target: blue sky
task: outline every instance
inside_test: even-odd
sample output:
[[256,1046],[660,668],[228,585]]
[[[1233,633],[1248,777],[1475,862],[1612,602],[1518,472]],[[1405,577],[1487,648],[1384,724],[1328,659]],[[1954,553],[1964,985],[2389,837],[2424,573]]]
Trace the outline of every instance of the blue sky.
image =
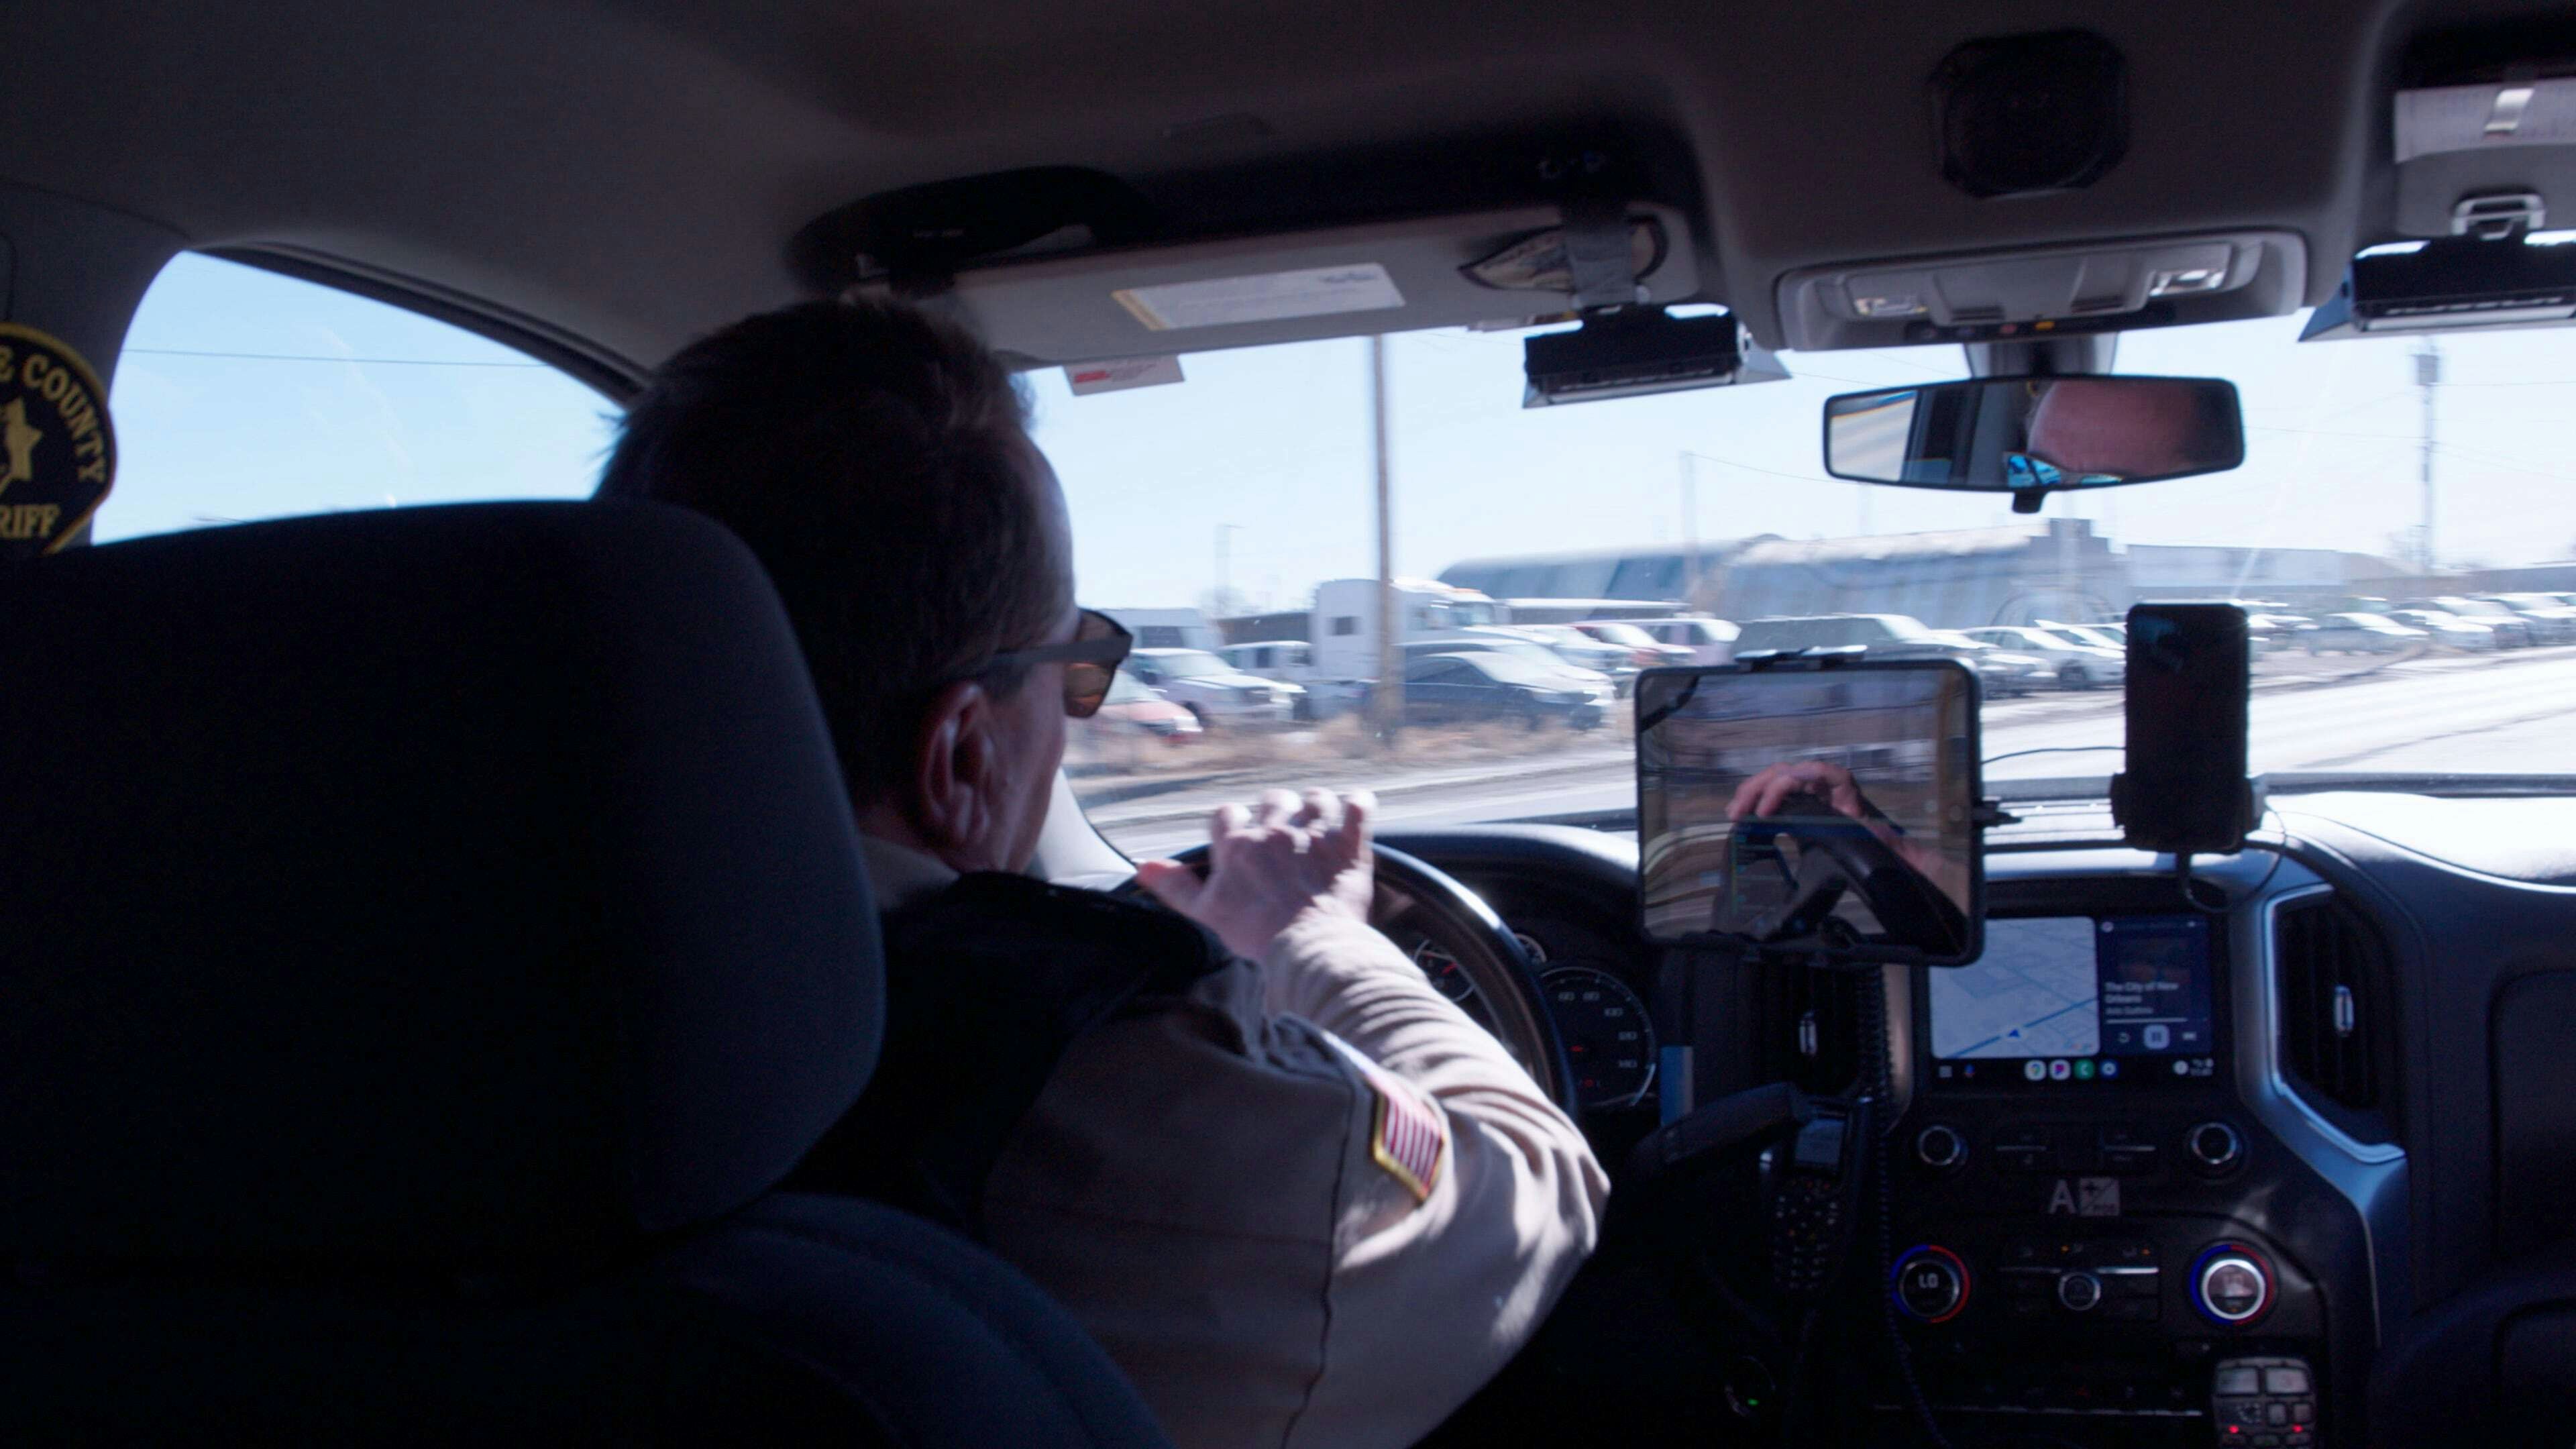
[[[111,388],[122,459],[116,491],[98,517],[101,541],[222,520],[482,498],[586,496],[614,432],[610,405],[589,389],[459,330],[326,289],[204,258],[181,257],[139,310]],[[1962,357],[1949,347],[1785,356],[1792,382],[1530,411],[1520,409],[1519,336],[1443,331],[1391,341],[1399,568],[1427,575],[1462,557],[1678,540],[1681,453],[1694,451],[1702,538],[1769,532],[1804,538],[1983,526],[2011,518],[1999,498],[1851,485],[1820,478],[1818,407],[1833,392],[1961,374]],[[1354,340],[1188,357],[1186,384],[1074,399],[1055,369],[1033,375],[1040,439],[1072,501],[1082,593],[1094,603],[1143,607],[1197,602],[1213,585],[1217,531],[1228,531],[1234,588],[1258,602],[1296,607],[1317,580],[1375,570],[1364,343]],[[2250,461],[2236,473],[2053,500],[2126,542],[2259,544],[2380,550],[2417,519],[2418,404],[2405,340],[2295,345],[2299,317],[2125,336],[2119,370],[2229,376],[2245,391]],[[2576,416],[2576,331],[2541,330],[2444,339],[2448,383],[2440,392],[2441,550],[2447,561],[2527,562],[2576,554],[2576,475],[2564,441]]]

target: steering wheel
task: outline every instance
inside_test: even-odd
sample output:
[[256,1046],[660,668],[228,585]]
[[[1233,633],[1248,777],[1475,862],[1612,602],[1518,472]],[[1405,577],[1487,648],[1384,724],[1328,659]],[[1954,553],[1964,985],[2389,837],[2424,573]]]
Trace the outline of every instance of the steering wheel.
[[[1450,993],[1477,1022],[1491,1032],[1540,1087],[1569,1117],[1579,1120],[1579,1103],[1569,1057],[1526,950],[1488,904],[1459,881],[1416,857],[1383,845],[1375,845],[1375,896],[1369,912],[1369,923],[1394,938],[1418,934],[1452,961],[1467,990]],[[1205,875],[1208,847],[1199,844],[1171,857]],[[1132,882],[1122,890],[1137,891]]]

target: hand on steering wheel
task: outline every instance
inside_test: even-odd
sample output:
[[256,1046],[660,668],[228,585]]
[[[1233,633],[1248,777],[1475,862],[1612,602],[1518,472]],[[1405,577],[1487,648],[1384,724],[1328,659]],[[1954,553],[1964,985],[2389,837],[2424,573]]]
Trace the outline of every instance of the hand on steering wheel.
[[1317,913],[1366,922],[1374,891],[1370,828],[1377,803],[1366,790],[1344,797],[1323,789],[1308,790],[1302,798],[1278,788],[1264,793],[1257,814],[1240,804],[1227,804],[1214,813],[1204,875],[1174,859],[1138,863],[1138,883],[1162,903],[1212,929],[1232,952],[1256,961],[1263,958],[1273,940],[1301,917]]
[[1259,961],[1280,931],[1313,912],[1339,915],[1383,928],[1418,931],[1443,947],[1483,1009],[1477,1015],[1552,1100],[1571,1115],[1581,1110],[1562,1036],[1544,1001],[1535,968],[1513,933],[1481,898],[1450,876],[1405,853],[1374,844],[1370,837],[1375,801],[1366,791],[1342,798],[1318,789],[1301,798],[1276,789],[1265,794],[1257,812],[1232,804],[1215,812],[1210,845],[1179,852],[1174,859],[1140,862],[1134,887],[1212,930],[1233,952]]

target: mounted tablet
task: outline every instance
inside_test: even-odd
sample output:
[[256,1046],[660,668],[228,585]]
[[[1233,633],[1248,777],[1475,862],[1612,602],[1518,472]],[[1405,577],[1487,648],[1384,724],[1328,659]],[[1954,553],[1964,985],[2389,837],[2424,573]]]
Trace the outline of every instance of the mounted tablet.
[[1945,660],[1864,662],[1832,657],[1765,660],[1716,668],[1648,671],[1637,686],[1640,871],[1643,932],[1657,944],[1831,961],[1966,965],[1981,953],[1982,883],[1977,681],[1966,668]]

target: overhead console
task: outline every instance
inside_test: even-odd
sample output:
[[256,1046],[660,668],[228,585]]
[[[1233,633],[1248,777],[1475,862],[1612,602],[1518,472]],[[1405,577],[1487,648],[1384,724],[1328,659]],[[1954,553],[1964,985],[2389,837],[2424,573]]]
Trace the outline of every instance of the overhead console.
[[1897,258],[1789,272],[1779,283],[1777,305],[1789,349],[1869,348],[1940,342],[1982,342],[2287,315],[2303,304],[2307,248],[2297,233],[2254,230],[1920,258]]

